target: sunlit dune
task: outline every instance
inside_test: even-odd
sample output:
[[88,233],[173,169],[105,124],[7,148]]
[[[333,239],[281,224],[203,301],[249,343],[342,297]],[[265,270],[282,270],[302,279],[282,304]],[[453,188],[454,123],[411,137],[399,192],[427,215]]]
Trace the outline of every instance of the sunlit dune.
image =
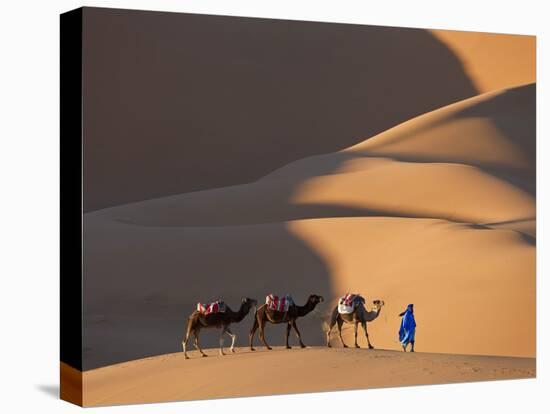
[[314,204],[343,205],[365,210],[365,215],[383,215],[388,216],[442,218],[454,221],[480,223],[501,222],[520,217],[535,217],[535,202],[531,195],[502,180],[496,178],[476,168],[459,164],[439,164],[390,162],[388,165],[364,172],[360,172],[326,176],[309,179],[296,188],[291,199],[293,203],[300,205]]
[[456,103],[408,121],[345,150],[357,154],[397,158],[402,160],[459,162],[483,166],[489,168],[510,168],[523,170],[534,175],[535,147],[535,84],[488,93]]
[[[535,353],[535,249],[522,235],[510,230],[494,230],[427,219],[371,218],[335,218],[291,222],[289,226],[293,234],[305,242],[325,260],[330,271],[333,292],[357,291],[371,299],[382,299],[387,302],[378,319],[369,325],[369,332],[375,345],[388,350],[397,346],[395,321],[408,303],[414,303],[418,326],[416,339],[420,350],[431,352],[438,352],[528,356],[533,357]],[[501,329],[502,311],[506,312],[507,329]],[[353,332],[350,327],[344,336],[351,345]],[[332,342],[340,344],[335,331]],[[361,334],[362,345],[367,345]]]
[[536,369],[535,359],[412,353],[389,351],[315,348],[288,350],[277,348],[270,352],[261,350],[252,353],[246,349],[238,349],[236,354],[223,357],[217,356],[213,350],[207,350],[209,358],[200,358],[194,355],[191,360],[184,360],[182,354],[168,354],[84,372],[85,406],[90,406],[198,399],[251,396],[360,389],[412,385],[482,381],[501,379],[534,378]]
[[481,93],[501,89],[506,87],[535,82],[536,78],[536,61],[534,57],[536,53],[536,36],[494,34],[487,33],[441,30],[430,30],[430,33],[446,45],[457,57],[461,62],[465,72]]

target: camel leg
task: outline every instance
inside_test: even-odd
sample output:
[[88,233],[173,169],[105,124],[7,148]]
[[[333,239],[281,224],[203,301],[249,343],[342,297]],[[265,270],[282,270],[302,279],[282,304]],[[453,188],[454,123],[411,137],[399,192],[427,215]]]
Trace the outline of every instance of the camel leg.
[[185,359],[189,359],[189,358],[186,351],[186,347],[188,339],[186,336],[182,342],[182,346]]
[[368,333],[367,328],[367,324],[366,322],[362,322],[362,326],[365,332],[366,337],[369,349],[373,349],[374,348],[371,344],[370,342]]
[[198,332],[195,332],[195,336],[194,343],[195,348],[201,353],[202,357],[207,357],[207,356],[202,350],[200,347],[199,341],[199,337]]
[[328,329],[326,333],[326,343],[327,347],[331,348],[330,339],[330,334],[332,329],[334,325],[329,325]]
[[227,327],[223,327],[221,331],[219,339],[219,343],[220,347],[219,348],[219,352],[220,356],[224,356],[225,354],[223,350],[224,340],[224,336],[226,332]]
[[295,332],[300,344],[301,348],[305,348],[306,347],[302,341],[300,332],[299,331],[296,324],[296,320],[293,320],[289,323],[291,323],[293,328],[294,328]]
[[189,340],[190,336],[188,333],[185,338],[182,342],[182,345],[185,359],[189,359],[189,357],[187,353],[187,344]]
[[330,334],[333,328],[337,321],[338,317],[338,307],[335,307],[331,315],[330,321],[326,335],[326,337],[327,347],[331,347],[330,340]]
[[264,320],[260,320],[259,323],[259,335],[261,340],[264,344],[268,350],[271,350],[272,349],[267,343],[265,339],[265,327],[266,321]]
[[188,320],[188,322],[185,337],[183,341],[182,342],[182,346],[184,354],[185,359],[189,359],[188,355],[187,354],[187,345],[191,335],[192,329],[192,324],[193,324],[191,320]]
[[355,322],[354,327],[354,334],[355,346],[356,348],[360,348],[357,341],[358,327],[359,322]]
[[185,339],[182,341],[182,345],[184,356],[185,359],[189,359],[188,355],[186,350],[188,341],[189,340],[189,336],[186,335]]
[[339,319],[337,321],[337,325],[339,336],[341,340],[341,342],[344,348],[347,348],[347,346],[344,342],[342,335],[342,330],[343,320]]
[[259,316],[255,315],[253,326],[250,332],[249,337],[249,346],[251,351],[255,351],[255,349],[253,346],[253,341],[255,333],[259,326],[258,321],[258,317]]
[[184,340],[182,342],[182,346],[184,354],[185,359],[189,359],[188,355],[187,354],[187,344],[189,340],[190,336],[190,329],[188,329],[185,336]]
[[291,322],[287,323],[286,332],[286,347],[287,349],[291,349],[291,346],[289,346],[289,335],[291,328]]
[[234,333],[228,327],[226,330],[226,334],[228,334],[231,338],[232,340],[230,350],[233,353],[235,353],[234,345],[235,345],[236,338],[236,334],[232,334]]

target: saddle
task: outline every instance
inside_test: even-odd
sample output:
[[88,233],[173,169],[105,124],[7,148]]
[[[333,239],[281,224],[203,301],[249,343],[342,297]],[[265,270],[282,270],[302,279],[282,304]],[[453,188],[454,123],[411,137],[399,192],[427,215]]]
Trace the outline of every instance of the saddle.
[[219,300],[209,304],[197,303],[197,309],[201,314],[206,315],[217,313],[224,313],[226,310],[226,306],[225,302]]
[[272,294],[266,295],[266,307],[270,310],[281,312],[287,312],[290,306],[294,304],[294,303],[290,295],[278,296]]
[[365,299],[361,295],[357,294],[351,294],[349,293],[339,298],[338,305],[338,312],[342,314],[349,314],[353,312],[356,306],[360,303],[364,303]]

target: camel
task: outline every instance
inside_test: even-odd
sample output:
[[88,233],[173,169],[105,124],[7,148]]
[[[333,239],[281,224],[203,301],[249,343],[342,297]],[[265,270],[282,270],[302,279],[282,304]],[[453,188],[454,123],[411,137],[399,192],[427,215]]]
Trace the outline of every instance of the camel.
[[365,333],[369,349],[374,349],[370,342],[367,330],[367,322],[371,322],[379,316],[381,310],[384,305],[384,302],[380,300],[373,300],[373,311],[367,311],[364,305],[364,300],[357,303],[352,313],[348,314],[339,314],[337,305],[332,312],[330,323],[326,334],[327,336],[327,347],[331,347],[330,342],[330,333],[333,327],[337,324],[340,339],[342,343],[343,347],[347,347],[342,338],[342,325],[345,323],[354,324],[355,347],[360,348],[357,342],[358,325],[361,324]]
[[201,354],[203,358],[207,356],[200,347],[199,342],[199,334],[201,329],[206,328],[221,328],[220,339],[220,355],[225,355],[223,348],[224,342],[224,335],[226,334],[230,336],[232,340],[230,349],[233,354],[235,352],[234,348],[236,337],[228,326],[232,323],[237,323],[243,320],[250,311],[253,306],[256,306],[257,301],[249,298],[243,298],[240,307],[238,311],[232,311],[226,304],[226,312],[214,313],[205,315],[196,310],[188,317],[186,334],[182,344],[185,359],[189,359],[187,352],[187,344],[192,334],[194,337],[194,346]]
[[253,341],[256,330],[259,328],[259,336],[262,341],[268,350],[272,349],[266,342],[264,332],[266,321],[274,324],[287,323],[286,334],[286,349],[292,349],[289,345],[289,335],[291,328],[294,328],[295,333],[299,341],[301,348],[305,348],[301,335],[296,324],[296,319],[304,316],[313,311],[318,304],[324,301],[324,297],[313,294],[309,296],[305,305],[299,306],[295,304],[291,304],[287,312],[282,312],[270,310],[265,304],[257,308],[254,319],[254,323],[249,335],[249,344],[251,351],[255,351],[253,345]]

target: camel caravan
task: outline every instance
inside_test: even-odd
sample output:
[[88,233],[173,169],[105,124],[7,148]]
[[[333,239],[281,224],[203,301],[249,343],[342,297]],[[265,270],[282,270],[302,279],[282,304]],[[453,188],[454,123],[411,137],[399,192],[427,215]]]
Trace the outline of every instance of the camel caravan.
[[[298,340],[301,348],[305,348],[297,323],[297,319],[306,316],[314,310],[318,304],[324,301],[323,296],[311,294],[304,305],[296,305],[290,295],[279,296],[268,294],[265,303],[258,307],[255,299],[243,298],[238,310],[234,311],[224,302],[220,300],[208,304],[198,303],[196,308],[188,318],[186,333],[182,345],[185,359],[189,358],[187,354],[187,346],[191,336],[195,337],[193,343],[203,358],[207,356],[200,347],[199,334],[202,329],[209,328],[215,328],[220,330],[219,343],[219,355],[225,355],[224,348],[225,334],[231,338],[230,352],[234,353],[236,336],[230,329],[230,324],[241,322],[254,307],[254,321],[249,336],[249,347],[251,351],[255,351],[253,344],[255,334],[259,329],[259,338],[268,350],[272,349],[266,341],[265,334],[266,324],[286,324],[286,332],[285,341],[287,349],[291,349],[289,342],[289,332],[293,329]],[[384,304],[382,300],[374,300],[372,310],[367,310],[365,306],[366,301],[360,294],[348,294],[339,298],[337,306],[332,311],[326,334],[326,345],[331,348],[330,333],[333,327],[337,325],[339,336],[343,346],[347,347],[342,338],[342,327],[344,323],[353,324],[355,328],[355,347],[360,348],[357,342],[358,326],[361,325],[365,333],[369,349],[373,349],[367,330],[367,322],[371,322],[378,317]]]

